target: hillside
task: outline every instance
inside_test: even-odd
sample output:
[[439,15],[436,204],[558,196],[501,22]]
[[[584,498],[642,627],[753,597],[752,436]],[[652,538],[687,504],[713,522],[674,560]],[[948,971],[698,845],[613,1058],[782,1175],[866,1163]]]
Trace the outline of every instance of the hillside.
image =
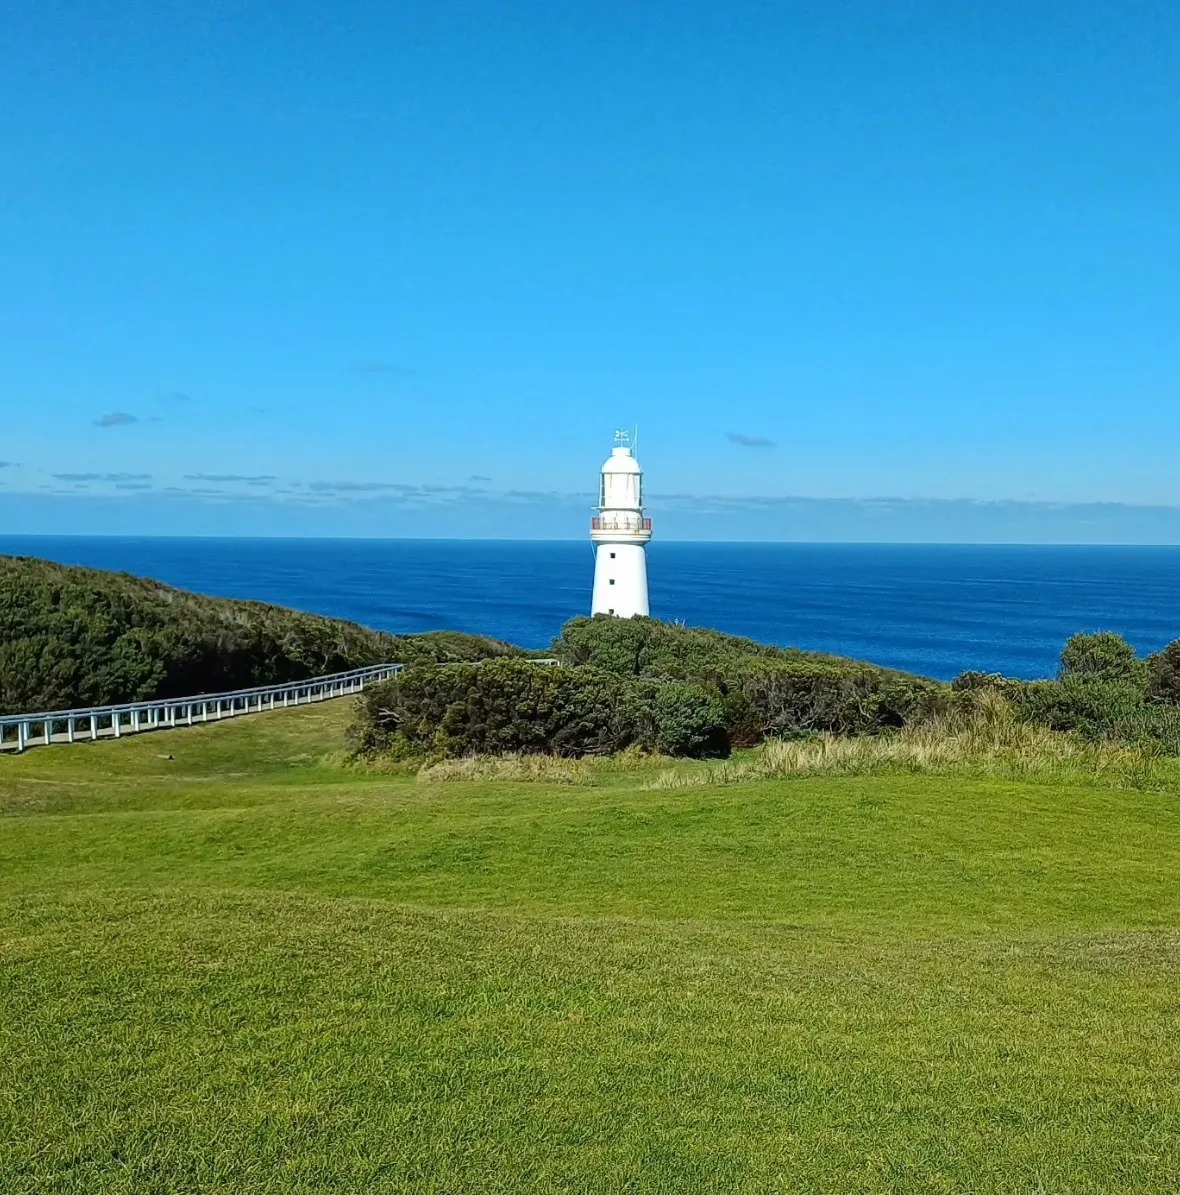
[[469,661],[519,652],[496,640],[450,632],[396,636],[347,622],[257,602],[207,597],[132,575],[57,564],[34,558],[0,556],[0,713],[36,711],[211,692],[308,677],[386,661]]
[[[1180,1168],[1180,848],[1175,762],[1119,788],[1107,776],[827,775],[663,790],[637,761],[601,765],[593,784],[434,782],[329,764],[350,715],[345,701],[204,727],[0,759],[0,942],[0,1189],[18,1195],[155,1192],[589,1193],[956,1193],[1091,1192],[1172,1195]],[[682,762],[681,771],[708,776],[716,765]]]

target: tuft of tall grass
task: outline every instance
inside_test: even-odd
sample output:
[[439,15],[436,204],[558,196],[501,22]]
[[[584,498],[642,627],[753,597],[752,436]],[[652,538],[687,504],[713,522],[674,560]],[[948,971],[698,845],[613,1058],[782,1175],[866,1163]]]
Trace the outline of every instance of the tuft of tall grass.
[[572,785],[590,785],[594,783],[595,761],[587,758],[570,759],[540,754],[522,754],[510,753],[502,755],[481,755],[447,759],[425,765],[417,773],[418,780],[427,783],[458,781],[517,781]]
[[1024,778],[1099,778],[1118,785],[1147,788],[1163,782],[1155,753],[1145,749],[1088,742],[1079,737],[1019,721],[1010,703],[996,690],[984,689],[972,694],[970,699],[927,721],[890,733],[872,736],[841,736],[825,733],[797,740],[767,742],[751,759],[723,763],[689,771],[668,768],[647,784],[649,788],[675,788],[737,783],[768,778],[863,774],[880,772],[947,773]]
[[483,754],[431,761],[421,765],[417,773],[418,779],[425,782],[453,781],[457,780],[531,782],[590,786],[608,777],[619,777],[669,766],[672,757],[649,752],[635,745],[610,755],[567,758],[544,754],[521,753]]

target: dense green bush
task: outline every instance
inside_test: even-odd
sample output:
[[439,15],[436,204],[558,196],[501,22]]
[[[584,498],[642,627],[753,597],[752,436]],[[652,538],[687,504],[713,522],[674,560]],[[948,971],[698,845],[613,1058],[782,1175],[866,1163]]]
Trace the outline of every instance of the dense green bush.
[[598,668],[548,666],[523,660],[497,659],[479,664],[410,668],[392,680],[370,687],[359,700],[357,714],[349,733],[350,745],[359,753],[467,755],[504,752],[549,753],[567,757],[612,753],[633,745],[684,755],[723,754],[727,751],[721,704],[699,687],[683,683],[644,682]]
[[1146,679],[1145,663],[1137,657],[1134,649],[1122,636],[1112,632],[1077,633],[1068,639],[1062,650],[1059,675],[1060,680],[1089,680],[1142,686]]
[[303,678],[386,661],[468,660],[520,652],[496,641],[450,633],[397,637],[345,622],[260,603],[206,597],[128,575],[66,566],[28,558],[0,557],[0,712],[25,712],[220,691]]
[[613,672],[664,679],[701,680],[721,674],[728,665],[756,659],[791,663],[810,662],[844,665],[854,663],[842,657],[769,645],[710,629],[692,627],[641,617],[626,620],[599,614],[593,617],[578,616],[566,622],[553,645],[553,654],[567,664],[590,664]]
[[1090,738],[1105,738],[1109,728],[1136,714],[1145,706],[1143,688],[1129,682],[1089,678],[1066,673],[1060,681],[1015,682],[1007,684],[1004,690],[1023,720],[1061,731],[1076,731]]
[[729,740],[734,745],[752,744],[766,736],[787,737],[815,731],[859,733],[900,726],[928,717],[949,702],[949,688],[939,682],[833,655],[772,646],[715,631],[639,618],[628,620],[599,616],[569,620],[554,644],[554,655],[570,664],[588,664],[623,675],[689,682],[703,686],[721,701]]
[[962,673],[952,684],[958,692],[994,688],[1006,697],[1021,720],[1057,731],[1073,732],[1091,740],[1143,746],[1180,755],[1180,712],[1171,707],[1180,703],[1180,640],[1169,645],[1161,652],[1143,661],[1121,636],[1108,632],[1078,635],[1069,638],[1063,650],[1057,679],[1028,681],[975,672]]
[[640,744],[669,755],[695,757],[728,755],[730,746],[725,723],[726,709],[722,701],[699,685],[680,681],[649,681],[638,686],[642,701],[642,712]]
[[1150,700],[1169,705],[1180,705],[1180,640],[1173,640],[1161,651],[1149,657],[1146,663],[1148,672],[1147,693]]

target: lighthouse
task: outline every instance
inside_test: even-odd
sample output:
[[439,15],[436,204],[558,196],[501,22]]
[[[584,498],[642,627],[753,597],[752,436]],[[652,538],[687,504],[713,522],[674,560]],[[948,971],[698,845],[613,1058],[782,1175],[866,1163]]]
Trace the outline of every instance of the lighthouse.
[[644,517],[641,468],[633,453],[628,433],[615,432],[615,447],[602,467],[598,513],[591,521],[591,539],[596,548],[592,614],[608,614],[626,618],[649,615],[645,548],[651,537],[651,519]]

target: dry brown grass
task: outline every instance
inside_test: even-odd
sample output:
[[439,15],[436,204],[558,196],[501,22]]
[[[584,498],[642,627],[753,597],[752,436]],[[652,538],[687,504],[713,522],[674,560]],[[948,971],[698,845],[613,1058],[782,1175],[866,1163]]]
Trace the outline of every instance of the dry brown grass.
[[493,781],[538,782],[569,785],[589,785],[594,782],[595,762],[589,759],[566,759],[548,755],[511,753],[497,756],[484,755],[442,760],[422,767],[417,774],[418,781],[430,783],[458,781]]
[[601,777],[647,771],[666,767],[672,762],[670,758],[632,747],[610,756],[589,756],[573,759],[541,754],[507,753],[499,755],[480,755],[430,762],[420,767],[417,773],[418,779],[425,782],[462,781],[487,781],[532,782],[574,785],[594,785]]

